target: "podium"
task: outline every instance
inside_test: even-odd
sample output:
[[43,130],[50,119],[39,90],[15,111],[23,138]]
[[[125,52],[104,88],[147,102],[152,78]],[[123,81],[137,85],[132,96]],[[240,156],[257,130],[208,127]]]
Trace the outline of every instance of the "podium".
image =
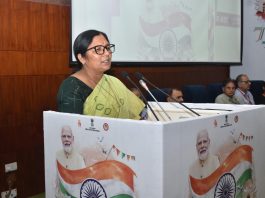
[[[158,115],[160,121],[156,121],[151,112],[149,112],[149,120],[139,121],[124,119],[119,119],[72,114],[49,111],[44,112],[45,177],[46,197],[94,197],[123,198],[127,197],[154,198],[216,197],[255,197],[262,198],[265,194],[265,172],[264,168],[265,160],[264,156],[265,148],[265,106],[205,104],[185,104],[200,114],[200,116],[195,115],[178,104],[160,103],[163,108],[169,115],[172,120],[167,120],[162,111],[156,103],[149,103]],[[199,155],[207,159],[207,156],[215,156],[219,164],[214,169],[210,170],[211,165],[203,164],[194,171],[193,166],[196,161],[201,162]],[[64,126],[70,127],[73,137],[70,143],[62,145],[62,130]],[[207,132],[209,141],[207,147],[198,152],[199,143],[199,135],[201,131]],[[58,158],[59,150],[62,154],[69,153],[64,160]],[[82,158],[84,166],[70,166],[74,164],[78,164]],[[74,152],[79,158],[71,157]],[[71,144],[70,151],[65,148]],[[74,163],[70,161],[76,159]]]

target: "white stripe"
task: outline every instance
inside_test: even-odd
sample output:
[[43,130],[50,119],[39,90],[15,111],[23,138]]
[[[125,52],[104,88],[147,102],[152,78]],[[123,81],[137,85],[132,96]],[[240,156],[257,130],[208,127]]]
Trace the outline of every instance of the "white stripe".
[[234,176],[236,181],[238,180],[247,169],[252,168],[252,164],[248,161],[244,161],[240,163],[236,166],[230,171],[233,175]]
[[58,174],[59,176],[59,178],[62,184],[68,193],[75,197],[80,197],[80,190],[82,183],[76,184],[69,184],[64,181],[60,174]]
[[120,194],[124,194],[129,195],[133,197],[135,197],[135,195],[131,189],[124,183],[123,183],[118,180],[108,179],[110,180],[101,180],[100,182],[103,187],[105,190],[108,197],[112,197]]

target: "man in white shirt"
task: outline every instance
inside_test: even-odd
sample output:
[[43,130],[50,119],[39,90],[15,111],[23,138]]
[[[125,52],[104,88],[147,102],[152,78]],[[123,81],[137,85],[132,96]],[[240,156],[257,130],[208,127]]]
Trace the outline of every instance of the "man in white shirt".
[[252,94],[249,90],[251,83],[247,75],[245,74],[241,74],[236,77],[237,84],[237,88],[235,92],[235,96],[236,96],[240,104],[247,104],[252,105],[250,104],[255,104],[254,99]]

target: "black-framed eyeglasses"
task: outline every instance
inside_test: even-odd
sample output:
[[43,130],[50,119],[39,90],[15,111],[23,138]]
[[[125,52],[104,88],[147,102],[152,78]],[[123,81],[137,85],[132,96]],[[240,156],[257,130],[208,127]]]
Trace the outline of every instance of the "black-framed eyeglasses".
[[101,45],[98,45],[87,49],[87,51],[94,49],[94,51],[97,53],[95,54],[102,55],[105,53],[105,49],[110,53],[114,53],[115,51],[115,44],[109,44],[105,46]]

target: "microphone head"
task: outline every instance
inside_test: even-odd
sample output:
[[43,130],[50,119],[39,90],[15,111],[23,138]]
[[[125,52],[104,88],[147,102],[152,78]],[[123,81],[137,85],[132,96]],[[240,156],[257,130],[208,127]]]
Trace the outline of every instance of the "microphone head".
[[135,76],[138,80],[144,79],[143,75],[141,73],[137,72],[136,71]]
[[148,91],[149,89],[144,81],[142,79],[140,80],[139,81],[140,85],[146,90]]
[[128,78],[129,76],[127,72],[126,71],[122,71],[124,72],[121,72],[121,76],[124,78]]

